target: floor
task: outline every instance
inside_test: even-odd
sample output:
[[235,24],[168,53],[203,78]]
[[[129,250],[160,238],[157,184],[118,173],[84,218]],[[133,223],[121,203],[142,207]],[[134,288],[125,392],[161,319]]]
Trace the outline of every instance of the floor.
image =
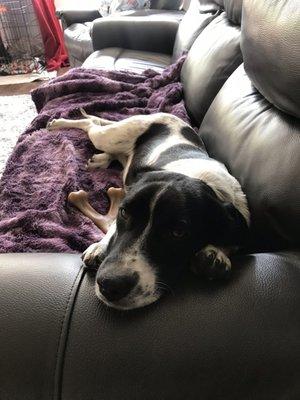
[[[6,163],[19,137],[35,117],[36,115],[36,111],[35,106],[31,99],[30,91],[46,81],[41,82],[37,82],[8,85],[0,85],[0,179],[5,167]],[[63,68],[58,71],[58,75],[61,75],[67,72],[70,68]]]
[[[20,95],[25,94],[29,94],[31,90],[35,89],[43,83],[46,81],[42,81],[44,82],[37,82],[27,83],[12,85],[1,85],[0,88],[0,96]],[[58,76],[60,76],[67,72],[70,68],[71,67],[64,67],[66,68],[61,68],[58,72]]]

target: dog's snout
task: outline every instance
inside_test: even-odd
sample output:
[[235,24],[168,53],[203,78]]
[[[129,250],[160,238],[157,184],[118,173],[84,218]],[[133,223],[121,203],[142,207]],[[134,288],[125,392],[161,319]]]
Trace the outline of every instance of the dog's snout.
[[135,272],[135,274],[122,276],[110,277],[98,277],[97,282],[99,286],[100,293],[109,301],[112,302],[120,300],[128,295],[131,290],[135,287],[138,281],[138,276]]

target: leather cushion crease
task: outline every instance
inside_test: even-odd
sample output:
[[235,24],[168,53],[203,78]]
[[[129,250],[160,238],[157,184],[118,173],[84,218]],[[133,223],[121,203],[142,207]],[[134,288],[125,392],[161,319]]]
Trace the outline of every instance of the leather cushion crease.
[[85,68],[93,68],[100,69],[102,68],[114,70],[122,70],[122,69],[137,73],[142,72],[146,69],[150,68],[158,72],[162,72],[170,63],[170,56],[154,52],[144,52],[119,48],[108,48],[93,52],[85,61],[82,66]]
[[213,9],[217,10],[220,9],[225,10],[228,20],[235,24],[241,25],[243,0],[194,0],[196,1],[191,0],[191,5],[195,2],[194,6],[199,8],[203,11],[207,11]]
[[241,23],[242,15],[242,11],[243,1],[245,0],[215,0],[215,2],[225,9],[228,18],[231,22],[240,25]]

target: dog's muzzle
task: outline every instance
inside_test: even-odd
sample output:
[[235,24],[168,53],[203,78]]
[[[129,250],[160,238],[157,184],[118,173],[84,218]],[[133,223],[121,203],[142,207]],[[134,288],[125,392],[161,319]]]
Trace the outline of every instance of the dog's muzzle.
[[143,307],[156,301],[162,294],[156,284],[155,275],[148,272],[148,274],[143,270],[140,264],[140,271],[137,266],[134,268],[122,268],[118,265],[106,263],[105,260],[97,272],[95,286],[97,297],[104,303],[110,307],[122,310],[128,310]]
[[100,274],[97,278],[97,283],[99,290],[100,295],[104,297],[104,299],[111,303],[117,302],[127,297],[130,293],[136,286],[139,279],[138,274],[134,272],[133,274],[127,275],[107,276],[104,274]]

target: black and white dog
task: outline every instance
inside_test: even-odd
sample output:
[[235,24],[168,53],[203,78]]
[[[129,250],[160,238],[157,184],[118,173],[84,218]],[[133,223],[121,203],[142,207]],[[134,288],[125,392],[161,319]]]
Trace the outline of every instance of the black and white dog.
[[90,246],[82,255],[85,265],[99,267],[96,278],[96,294],[107,305],[120,309],[131,309],[144,306],[155,301],[162,295],[165,285],[170,285],[190,265],[195,272],[204,271],[210,277],[218,277],[228,273],[232,267],[228,257],[230,250],[240,245],[247,230],[249,222],[249,213],[246,198],[237,180],[229,173],[224,165],[208,156],[199,138],[192,128],[176,116],[164,113],[149,115],[137,115],[118,122],[114,122],[88,115],[82,110],[85,119],[77,120],[60,119],[51,121],[48,125],[48,129],[69,128],[79,128],[86,132],[95,147],[104,153],[94,155],[88,164],[92,167],[107,167],[113,159],[119,160],[124,167],[123,176],[124,187],[126,195],[119,209],[118,218],[101,241]]

